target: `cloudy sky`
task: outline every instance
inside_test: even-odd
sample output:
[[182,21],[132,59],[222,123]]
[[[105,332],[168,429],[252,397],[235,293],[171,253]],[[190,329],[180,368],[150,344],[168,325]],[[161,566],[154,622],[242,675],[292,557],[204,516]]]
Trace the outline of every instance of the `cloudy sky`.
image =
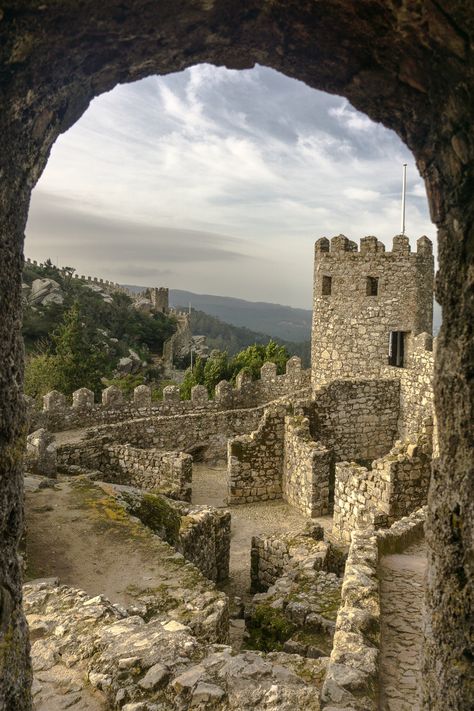
[[412,157],[396,135],[354,110],[344,98],[326,95],[264,67],[238,72],[201,64],[179,73],[121,86],[95,100],[79,122],[56,142],[46,169],[33,194],[27,229],[25,255],[41,261],[48,257],[60,265],[75,266],[80,274],[90,274],[124,283],[174,288],[310,307],[313,244],[316,238],[342,233],[355,240],[374,233],[389,246],[392,236],[400,231],[401,163],[408,162],[407,232],[413,242],[424,233],[434,240],[435,230],[429,219],[425,191]]

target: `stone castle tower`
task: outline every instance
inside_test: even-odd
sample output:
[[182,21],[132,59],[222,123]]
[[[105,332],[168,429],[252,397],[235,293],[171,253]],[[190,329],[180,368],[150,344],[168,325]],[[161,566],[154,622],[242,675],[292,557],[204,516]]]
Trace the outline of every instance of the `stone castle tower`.
[[157,313],[158,312],[166,314],[169,312],[169,289],[165,287],[155,287],[149,289],[149,296],[152,303],[152,308],[153,312]]
[[377,376],[382,374],[388,366],[403,367],[409,355],[412,338],[421,333],[432,334],[434,264],[431,241],[424,236],[417,240],[417,253],[411,253],[408,237],[400,235],[394,237],[392,251],[386,252],[385,247],[375,236],[361,238],[360,246],[340,234],[329,241],[325,236],[315,243],[313,316],[312,331],[312,382],[315,387],[335,379]]

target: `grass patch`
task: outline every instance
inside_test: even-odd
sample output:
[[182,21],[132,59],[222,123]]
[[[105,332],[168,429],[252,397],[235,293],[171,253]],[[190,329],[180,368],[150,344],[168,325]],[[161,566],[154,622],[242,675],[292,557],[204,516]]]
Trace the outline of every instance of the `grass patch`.
[[254,610],[252,617],[248,625],[249,636],[245,645],[247,649],[269,652],[274,651],[281,651],[285,642],[289,639],[296,630],[296,625],[287,619],[285,615],[279,610],[274,609],[266,605],[257,605]]

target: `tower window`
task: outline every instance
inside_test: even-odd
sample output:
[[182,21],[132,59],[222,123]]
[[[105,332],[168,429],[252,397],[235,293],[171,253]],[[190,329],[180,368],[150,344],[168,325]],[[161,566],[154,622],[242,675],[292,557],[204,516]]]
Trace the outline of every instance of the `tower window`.
[[322,278],[322,295],[326,296],[331,295],[332,287],[332,278],[333,277],[324,275]]
[[366,295],[369,296],[376,296],[378,293],[378,284],[379,280],[378,277],[367,276],[366,281]]
[[389,354],[388,361],[389,365],[397,367],[404,367],[405,339],[405,332],[398,331],[390,332],[389,345]]

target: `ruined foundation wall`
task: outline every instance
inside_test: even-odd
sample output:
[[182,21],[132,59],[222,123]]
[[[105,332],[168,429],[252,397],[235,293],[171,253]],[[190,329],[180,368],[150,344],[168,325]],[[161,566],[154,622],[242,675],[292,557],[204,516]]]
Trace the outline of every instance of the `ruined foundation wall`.
[[228,461],[229,503],[235,504],[281,498],[282,491],[283,455],[284,421],[286,408],[282,405],[277,406],[273,405],[266,408],[262,419],[257,429],[249,434],[236,437],[228,441]]
[[326,447],[333,450],[335,461],[352,460],[371,460],[384,455],[390,450],[397,436],[397,427],[399,411],[399,381],[376,379],[337,380],[316,390],[314,394],[314,403],[310,406],[308,414],[311,421],[313,439],[319,441]]
[[344,556],[335,550],[331,543],[323,540],[324,534],[323,529],[314,524],[317,533],[311,529],[312,523],[307,532],[289,532],[283,535],[265,536],[253,536],[251,543],[251,591],[256,592],[265,592],[289,569],[293,560],[307,562],[311,557],[315,569],[340,574],[344,564]]
[[286,501],[304,514],[310,517],[316,517],[325,515],[329,513],[329,500],[332,456],[332,452],[328,450],[321,444],[312,440],[310,433],[309,420],[300,416],[286,416],[285,420],[284,443],[283,497]]
[[113,444],[111,438],[102,436],[72,444],[61,445],[57,450],[58,466],[81,466],[89,470],[99,470],[103,476],[104,481],[130,485],[152,491],[157,491],[179,500],[191,501],[192,457],[176,451],[165,452],[154,449],[141,449],[127,445]]
[[189,561],[195,565],[205,577],[216,582],[221,582],[227,580],[229,573],[230,541],[230,530],[231,516],[229,512],[216,509],[210,506],[192,505],[179,501],[175,501],[162,496],[143,492],[134,488],[99,484],[128,512],[154,531],[158,536],[171,545]]
[[431,473],[431,431],[425,430],[420,436],[407,441],[397,443],[386,457],[374,461],[371,470],[350,462],[336,463],[335,492],[333,527],[333,533],[344,541],[350,541],[351,532],[357,528],[370,526],[381,527],[388,525],[426,504]]

